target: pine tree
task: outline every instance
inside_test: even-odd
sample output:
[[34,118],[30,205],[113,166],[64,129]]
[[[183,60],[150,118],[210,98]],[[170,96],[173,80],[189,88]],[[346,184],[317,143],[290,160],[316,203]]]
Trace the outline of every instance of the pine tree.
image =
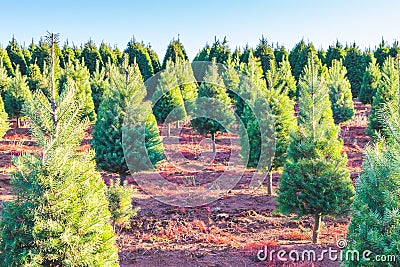
[[211,48],[207,43],[206,45],[203,49],[198,52],[193,60],[194,61],[211,61],[210,57],[209,57],[211,49]]
[[[213,151],[215,154],[215,134],[219,132],[224,132],[228,126],[232,124],[234,120],[234,116],[231,110],[231,102],[222,79],[218,72],[218,68],[215,61],[208,67],[205,76],[199,88],[198,95],[196,101],[196,108],[195,110],[196,118],[191,120],[192,126],[195,129],[201,134],[209,134],[210,132],[213,146]],[[213,118],[210,118],[211,114]]]
[[240,58],[240,62],[242,63],[246,63],[247,64],[249,62],[250,54],[253,56],[254,56],[254,52],[255,52],[253,48],[252,48],[247,45],[246,45],[242,54]]
[[101,56],[96,45],[95,44],[92,40],[90,40],[84,45],[81,56],[83,58],[85,66],[87,67],[91,75],[92,74],[96,71],[96,62],[99,61],[102,67],[103,63],[104,64]]
[[7,89],[5,93],[4,103],[5,109],[7,113],[10,118],[16,118],[16,128],[19,128],[20,124],[20,119],[22,115],[22,109],[24,104],[32,98],[32,96],[27,83],[26,77],[22,75],[17,66],[15,73],[15,77],[13,77],[10,84]]
[[398,70],[395,65],[394,58],[388,57],[385,61],[382,67],[382,76],[372,103],[371,110],[368,127],[366,131],[366,134],[372,137],[375,137],[377,133],[385,134],[381,132],[383,125],[380,119],[379,110],[387,103],[397,103],[397,99],[399,90],[399,74]]
[[170,123],[180,121],[185,119],[187,115],[186,112],[184,102],[174,67],[173,61],[167,61],[166,69],[161,73],[158,82],[157,86],[152,98],[153,108],[153,112],[157,120],[157,122],[167,124],[167,137],[171,136],[170,135]]
[[297,43],[291,51],[290,51],[288,59],[290,63],[293,73],[293,74],[297,81],[302,70],[301,68],[300,73],[296,73],[295,75],[294,71],[295,69],[298,64],[299,57],[301,52],[305,49],[307,48],[307,47],[303,39],[301,41]]
[[14,68],[14,70],[18,67],[20,71],[23,75],[27,75],[27,63],[20,47],[14,37],[13,37],[6,48],[7,53],[10,60]]
[[128,44],[126,49],[125,49],[124,53],[127,53],[129,57],[129,64],[137,64],[139,67],[144,82],[145,81],[147,80],[154,75],[154,70],[153,68],[151,59],[149,54],[145,46],[141,43],[136,42],[133,38]]
[[311,55],[313,59],[313,60],[319,64],[322,64],[317,55],[317,52],[315,48],[312,43],[310,43],[300,50],[298,56],[296,63],[292,68],[293,75],[297,81],[298,81],[303,71],[305,66],[307,65],[308,59]]
[[329,69],[327,73],[327,84],[329,91],[330,100],[335,124],[337,124],[351,120],[354,116],[354,106],[352,98],[351,87],[350,83],[346,77],[347,72],[341,61],[333,60]]
[[259,58],[260,60],[263,71],[264,76],[265,78],[267,71],[272,68],[270,67],[273,61],[275,65],[275,57],[274,52],[270,45],[269,46],[267,41],[263,36],[259,44],[255,50],[254,52],[254,56]]
[[215,57],[216,63],[222,64],[226,64],[231,54],[231,52],[227,43],[228,43],[225,36],[222,42],[221,42],[215,38],[215,41],[211,47],[209,55],[209,60],[212,61]]
[[163,60],[162,69],[165,69],[167,65],[167,61],[172,61],[175,65],[180,59],[180,61],[184,61],[188,60],[188,57],[185,50],[183,45],[178,38],[178,40],[174,40],[170,42]]
[[100,54],[103,65],[100,65],[101,62],[96,63],[96,68],[95,73],[97,70],[97,64],[99,64],[99,66],[101,69],[108,63],[113,64],[117,64],[118,62],[117,57],[112,50],[110,46],[109,46],[103,42],[102,42],[99,48],[99,54]]
[[288,84],[286,83],[285,78],[286,73],[282,69],[277,70],[273,67],[267,71],[267,82],[266,99],[270,107],[270,111],[273,116],[272,123],[273,121],[275,132],[275,153],[273,157],[273,161],[269,169],[267,170],[269,175],[268,180],[268,194],[273,195],[272,184],[272,176],[273,170],[283,166],[287,158],[286,152],[289,144],[289,135],[291,131],[295,130],[297,126],[294,114],[294,102],[288,95],[290,88]]
[[358,98],[362,103],[367,104],[371,104],[373,100],[373,98],[377,90],[378,86],[380,82],[381,76],[380,68],[376,61],[375,57],[373,57],[366,70],[364,73],[362,82],[359,95]]
[[67,42],[66,42],[63,47],[61,51],[62,56],[60,62],[60,66],[63,68],[65,68],[68,63],[73,62],[76,60],[75,53],[73,49],[73,48],[70,47]]
[[[13,160],[16,169],[12,174],[11,181],[15,196],[13,200],[3,203],[0,225],[2,242],[0,242],[0,261],[2,266],[118,266],[118,252],[112,227],[109,223],[110,214],[104,188],[105,186],[99,172],[97,172],[92,152],[84,153],[77,150],[84,135],[84,131],[87,127],[87,120],[79,120],[80,104],[75,102],[74,89],[70,87],[59,96],[55,95],[54,64],[54,45],[52,49],[51,88],[52,96],[50,100],[40,91],[27,103],[25,111],[32,124],[32,133],[41,149],[40,153],[31,155],[27,153]],[[51,41],[56,40],[52,34]]]
[[383,39],[382,37],[382,40],[377,49],[375,50],[374,55],[380,67],[382,67],[387,57],[389,56],[390,50],[389,48]]
[[[0,137],[3,137],[6,132],[9,128],[9,125],[7,120],[8,116],[5,110],[4,105],[3,99],[0,95]],[[6,68],[2,65],[2,61],[0,57],[0,93],[3,94],[10,84],[11,82],[11,78],[7,76],[7,72]]]
[[47,85],[43,84],[45,83],[45,80],[42,74],[38,65],[36,64],[31,64],[28,69],[27,81],[29,89],[32,91],[30,92],[35,92],[39,90],[41,90]]
[[289,147],[287,153],[288,159],[281,177],[277,200],[281,211],[287,214],[295,213],[299,216],[310,215],[314,217],[313,242],[318,244],[322,217],[326,215],[332,215],[343,214],[348,208],[353,198],[353,187],[348,170],[346,168],[347,158],[345,153],[341,153],[343,142],[338,140],[339,127],[334,124],[329,100],[328,89],[318,66],[311,57],[299,81],[299,98],[298,102],[300,111],[298,119],[298,129],[291,134]]
[[7,89],[10,84],[12,79],[11,78],[8,73],[7,69],[6,68],[3,64],[3,62],[1,58],[0,59],[0,91],[3,96],[4,94],[4,93]]
[[331,67],[333,59],[334,60],[344,60],[345,56],[346,56],[346,52],[343,47],[341,43],[338,40],[335,45],[336,46],[329,46],[327,51],[325,61],[321,61],[327,65],[327,67]]
[[344,59],[343,64],[347,70],[347,77],[350,82],[352,94],[354,98],[357,98],[359,93],[364,72],[366,67],[369,62],[366,62],[359,48],[358,48],[355,43],[350,47],[346,47],[346,55]]
[[380,138],[375,144],[367,146],[364,153],[361,176],[357,179],[356,188],[356,195],[352,206],[351,219],[347,235],[348,244],[346,249],[351,250],[358,250],[360,253],[367,250],[371,251],[369,256],[369,261],[360,256],[360,261],[346,261],[345,266],[365,266],[369,267],[390,266],[398,266],[397,262],[380,262],[372,260],[378,255],[400,255],[400,250],[399,246],[400,238],[400,183],[398,174],[400,171],[400,145],[399,141],[400,126],[397,109],[394,105],[383,107],[381,111],[382,116],[382,123],[387,134],[387,139]]
[[197,91],[197,82],[194,76],[193,70],[191,64],[187,61],[181,61],[179,58],[175,66],[175,72],[182,96],[184,102],[185,108],[187,115],[193,115],[196,100],[198,92]]
[[284,46],[281,46],[277,45],[274,50],[274,55],[276,63],[279,64],[283,61],[284,58],[288,58],[289,57],[289,53],[286,50]]
[[286,90],[288,95],[291,99],[295,99],[296,95],[296,81],[293,75],[292,74],[290,62],[289,62],[287,57],[285,56],[279,64],[278,73],[279,71],[278,87],[281,86]]
[[235,99],[235,92],[237,92],[240,80],[239,73],[240,65],[239,60],[237,55],[236,60],[232,60],[232,58],[229,59],[226,65],[226,69],[223,73],[222,77],[229,96],[232,101]]
[[92,97],[92,93],[90,83],[90,75],[89,70],[78,61],[73,62],[75,63],[69,63],[63,73],[59,81],[60,92],[64,91],[68,87],[72,86],[76,88],[76,93],[77,101],[81,102],[83,106],[82,109],[81,116],[86,117],[92,122],[96,121],[96,116],[95,109]]
[[[44,71],[44,67],[45,65],[49,66],[50,64],[51,53],[51,49],[47,43],[41,39],[38,44],[34,49],[32,53],[32,56],[31,63],[37,64],[40,68],[42,72]],[[56,44],[55,48],[55,58],[54,56],[55,62],[55,75],[56,79],[59,76],[60,72],[60,67],[61,63],[63,60],[63,56],[62,52]]]
[[[92,145],[96,152],[96,161],[99,168],[106,171],[115,172],[120,174],[122,184],[129,170],[134,171],[136,166],[128,167],[129,162],[138,162],[133,159],[126,160],[124,156],[124,150],[130,151],[140,149],[140,145],[132,139],[124,147],[123,136],[123,132],[124,120],[128,118],[135,123],[134,118],[141,116],[145,116],[147,121],[144,128],[134,128],[131,133],[129,127],[125,136],[129,137],[134,135],[135,131],[143,134],[144,130],[146,131],[146,145],[148,157],[152,160],[152,165],[163,159],[161,139],[159,135],[157,125],[154,116],[148,108],[148,104],[141,103],[146,92],[138,66],[130,67],[126,67],[122,72],[115,66],[111,65],[109,84],[103,95],[93,133]],[[131,97],[142,96],[136,102],[132,102]],[[127,151],[125,155],[132,157]],[[140,166],[142,169],[148,166]]]
[[153,69],[154,74],[158,73],[161,69],[161,66],[158,55],[157,54],[152,48],[149,44],[146,48],[150,57],[151,61],[151,62]]
[[105,67],[100,70],[100,66],[99,62],[97,62],[96,71],[95,71],[90,79],[90,84],[92,96],[95,112],[97,115],[99,107],[102,100],[102,97],[104,93],[108,86],[108,79],[106,76]]
[[0,47],[0,60],[7,71],[7,75],[10,76],[14,76],[14,70],[12,66],[12,64],[6,50]]

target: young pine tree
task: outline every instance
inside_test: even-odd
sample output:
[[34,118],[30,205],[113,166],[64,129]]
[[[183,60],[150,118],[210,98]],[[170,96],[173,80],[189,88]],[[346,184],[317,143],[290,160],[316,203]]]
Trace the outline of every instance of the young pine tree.
[[166,68],[160,75],[157,86],[152,98],[153,106],[153,112],[157,120],[157,122],[167,124],[167,137],[171,136],[170,135],[170,123],[177,122],[185,119],[187,115],[186,112],[184,102],[180,88],[172,61],[168,61]]
[[[351,219],[347,235],[348,245],[346,249],[353,250],[358,250],[360,253],[367,250],[372,251],[368,258],[373,259],[378,255],[400,255],[400,249],[399,245],[400,239],[400,182],[398,173],[400,172],[400,124],[397,109],[392,106],[388,106],[380,111],[381,112],[385,131],[387,131],[387,139],[380,138],[375,144],[369,146],[365,149],[361,175],[357,180],[356,187],[356,195],[352,206]],[[347,261],[345,266],[365,266],[369,267],[390,266],[399,266],[394,262],[382,262],[367,260],[360,256],[360,261]]]
[[22,108],[25,103],[31,100],[32,96],[31,92],[28,87],[26,77],[22,75],[17,66],[15,74],[16,76],[12,78],[11,82],[8,87],[5,93],[4,104],[5,109],[7,113],[10,118],[16,118],[16,128],[19,128],[20,124],[20,119],[22,115]]
[[107,89],[108,85],[108,79],[106,76],[105,68],[100,69],[100,63],[98,62],[97,61],[96,70],[90,78],[90,84],[92,96],[95,112],[97,115],[104,91]]
[[314,217],[313,242],[318,244],[322,217],[326,215],[337,215],[346,212],[353,198],[354,190],[349,173],[346,167],[347,159],[346,154],[341,152],[344,142],[338,140],[339,127],[334,124],[327,86],[323,77],[319,74],[318,65],[310,58],[299,81],[299,106],[298,129],[291,134],[289,147],[287,152],[288,160],[284,167],[284,171],[281,177],[277,200],[281,211],[287,214],[295,213],[299,216],[310,215]]
[[366,131],[367,134],[372,137],[375,137],[377,133],[381,131],[383,127],[383,124],[379,117],[380,111],[384,104],[389,103],[397,103],[398,94],[399,90],[399,79],[398,77],[399,73],[394,61],[393,57],[388,57],[385,61],[382,67],[382,76],[378,86],[377,91],[373,99],[369,121],[368,127]]
[[[201,83],[196,101],[195,118],[191,121],[193,128],[197,130],[201,134],[209,134],[210,132],[213,146],[213,152],[215,153],[215,133],[226,131],[225,127],[228,127],[234,120],[234,116],[231,107],[231,102],[222,79],[218,72],[218,68],[214,60],[213,62],[208,68],[202,83]],[[212,112],[213,118],[209,117]]]
[[333,60],[329,69],[327,73],[327,84],[329,91],[330,100],[335,124],[337,124],[351,120],[354,116],[354,106],[352,98],[351,87],[350,83],[346,77],[347,72],[341,61]]
[[[3,266],[118,266],[118,252],[112,227],[109,223],[110,219],[110,213],[108,209],[108,203],[105,193],[105,185],[99,173],[96,169],[92,151],[88,153],[79,152],[78,149],[89,121],[80,119],[81,103],[76,101],[74,88],[69,88],[59,96],[55,95],[54,75],[52,75],[51,84],[52,96],[50,100],[40,91],[27,103],[25,111],[32,124],[32,133],[42,151],[37,154],[32,154],[27,153],[13,160],[16,170],[12,173],[11,180],[15,196],[13,200],[3,203],[0,225],[1,232],[0,253],[0,261]],[[54,64],[52,66],[52,73],[54,73]],[[52,53],[52,63],[55,55]]]
[[358,98],[362,103],[367,104],[372,104],[374,95],[375,95],[381,79],[381,73],[379,65],[377,63],[376,59],[373,57],[366,70],[364,73],[363,78],[361,85],[360,92]]
[[[137,106],[136,115],[148,115],[148,121],[145,128],[146,132],[146,148],[149,148],[148,154],[154,164],[163,159],[161,139],[159,135],[155,118],[140,101],[131,105],[131,98],[136,94],[141,93],[145,94],[145,89],[140,72],[137,66],[131,67],[126,67],[126,69],[121,71],[116,66],[112,65],[110,71],[109,84],[103,95],[103,98],[99,108],[98,117],[94,127],[92,143],[96,153],[96,161],[100,169],[107,171],[118,173],[121,178],[121,183],[123,183],[129,170],[124,154],[122,135],[124,121],[128,111],[133,109],[132,105]],[[137,144],[131,140],[133,145]]]
[[197,97],[197,93],[198,88],[196,79],[195,79],[192,67],[189,61],[185,61],[178,59],[175,65],[175,71],[184,103],[187,115],[193,115],[194,110],[195,106],[195,101]]

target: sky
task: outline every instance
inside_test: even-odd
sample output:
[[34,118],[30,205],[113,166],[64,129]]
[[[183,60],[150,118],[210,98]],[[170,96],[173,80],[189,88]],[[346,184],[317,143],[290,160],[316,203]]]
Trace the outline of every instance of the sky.
[[98,45],[102,42],[124,49],[132,37],[147,44],[150,43],[162,61],[167,47],[171,40],[179,38],[185,48],[190,59],[207,43],[211,45],[216,37],[221,40],[226,36],[229,46],[233,49],[237,47],[242,48],[247,44],[252,47],[257,46],[262,35],[271,43],[283,45],[289,50],[301,39],[312,42],[316,48],[326,48],[338,40],[344,44],[355,42],[362,49],[375,47],[381,42],[382,38],[390,44],[400,39],[399,15],[400,11],[400,1],[392,0],[336,0],[332,1],[326,0],[263,0],[204,0],[200,1],[190,0],[115,1],[65,0],[53,1],[43,0],[29,1],[21,0],[19,1],[2,1],[0,21],[0,43],[4,48],[14,35],[19,43],[29,45],[32,39],[36,42],[49,31],[60,34],[61,46],[66,40],[79,46],[91,39]]

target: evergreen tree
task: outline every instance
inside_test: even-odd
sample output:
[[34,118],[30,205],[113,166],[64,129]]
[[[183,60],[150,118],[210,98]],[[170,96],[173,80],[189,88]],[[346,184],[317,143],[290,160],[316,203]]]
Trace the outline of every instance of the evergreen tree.
[[[294,71],[298,64],[299,57],[301,52],[307,48],[307,47],[303,39],[299,42],[298,42],[290,52],[288,57],[292,70],[294,77],[295,75],[296,81],[297,81],[302,69],[300,69],[300,72],[296,68],[296,76],[294,72]],[[298,71],[299,73],[297,73]]]
[[325,62],[326,60],[326,54],[325,49],[324,51],[321,47],[319,50],[318,48],[317,54],[318,58],[321,62]]
[[346,50],[347,52],[345,57],[343,63],[347,70],[347,77],[350,82],[352,94],[354,98],[357,98],[359,93],[364,72],[366,67],[369,62],[366,62],[361,52],[355,43],[351,47],[347,47]]
[[231,52],[227,43],[228,43],[225,36],[222,42],[221,42],[215,38],[215,41],[211,47],[209,55],[209,61],[212,61],[215,57],[216,63],[225,64],[226,64],[231,54]]
[[206,45],[202,50],[198,52],[193,60],[194,61],[211,61],[210,57],[209,57],[211,49],[211,48],[207,43]]
[[152,98],[153,108],[153,112],[157,120],[157,122],[166,124],[168,129],[167,132],[167,137],[171,136],[170,135],[170,123],[180,121],[185,119],[187,115],[186,112],[184,102],[174,67],[174,63],[171,61],[167,61],[166,69],[161,73],[154,93]]
[[289,57],[289,53],[286,50],[284,46],[280,46],[278,44],[274,50],[274,55],[276,63],[278,64],[282,62],[284,58],[288,58]]
[[3,66],[5,67],[7,71],[7,75],[10,76],[14,76],[14,68],[13,70],[12,64],[6,50],[0,47],[0,61],[1,61]]
[[400,53],[399,41],[395,41],[389,51],[389,55],[394,58],[397,58]]
[[[44,67],[45,65],[50,66],[51,50],[49,46],[46,42],[41,39],[38,44],[34,49],[32,53],[32,56],[31,63],[37,64],[40,68],[42,72],[44,71]],[[60,68],[59,70],[60,65],[63,60],[63,56],[62,52],[56,44],[55,49],[55,76],[58,77],[60,73]]]
[[364,73],[362,82],[359,95],[358,98],[362,103],[367,104],[371,104],[373,100],[373,98],[376,92],[381,78],[381,74],[379,65],[378,65],[376,60],[375,57],[373,57],[366,70]]
[[3,66],[3,62],[0,57],[0,92],[3,96],[4,94],[4,93],[7,89],[11,82],[12,78],[8,75],[8,71],[4,65]]
[[[78,152],[78,148],[84,135],[84,131],[87,127],[87,122],[79,119],[80,105],[75,102],[74,89],[70,88],[58,97],[55,93],[54,70],[54,45],[51,53],[52,63],[51,88],[52,96],[50,100],[40,91],[29,101],[25,107],[26,114],[32,122],[32,131],[38,145],[41,149],[41,153],[31,155],[27,153],[13,160],[16,170],[12,173],[11,182],[13,187],[15,199],[3,204],[0,225],[2,242],[0,242],[0,261],[2,266],[118,266],[118,253],[112,228],[110,224],[110,214],[104,188],[105,186],[99,172],[96,171],[92,152],[86,153]],[[53,33],[50,41],[55,40]]]
[[150,57],[151,61],[151,62],[153,69],[154,74],[158,73],[161,69],[161,67],[158,55],[157,54],[152,48],[149,44],[146,48]]
[[181,61],[179,58],[175,66],[175,71],[177,79],[180,89],[182,97],[184,101],[185,109],[188,115],[193,115],[194,110],[195,106],[195,102],[197,97],[197,82],[194,76],[193,70],[191,64],[187,61]]
[[72,86],[76,88],[76,97],[78,102],[82,103],[82,109],[81,116],[86,117],[93,123],[96,119],[96,115],[93,102],[90,81],[90,75],[89,70],[78,61],[73,62],[75,63],[69,63],[63,73],[59,81],[60,92],[64,91],[68,87]]
[[4,103],[5,109],[7,113],[10,118],[16,118],[16,128],[19,128],[20,124],[20,119],[22,115],[22,109],[24,104],[32,98],[31,93],[27,84],[26,76],[23,76],[17,67],[15,71],[15,77],[13,77],[10,84],[7,89],[5,93]]
[[236,48],[233,52],[232,54],[231,61],[234,61],[238,63],[238,64],[240,63],[240,59],[242,54],[240,50],[241,49]]
[[[106,171],[115,172],[119,174],[123,183],[129,170],[127,163],[137,161],[133,159],[126,160],[124,156],[124,147],[130,157],[134,157],[128,153],[129,151],[137,149],[137,142],[133,139],[123,143],[123,130],[124,120],[128,118],[134,124],[134,119],[140,116],[146,116],[147,121],[144,128],[125,129],[127,137],[134,136],[135,130],[142,133],[146,130],[146,146],[148,157],[152,160],[151,164],[155,164],[163,158],[162,149],[162,145],[154,115],[149,111],[148,104],[143,104],[142,101],[146,92],[138,66],[128,67],[122,73],[117,67],[112,65],[110,71],[109,84],[108,89],[104,91],[103,98],[100,105],[97,119],[94,127],[92,145],[96,152],[96,161],[99,168]],[[131,98],[140,96],[136,102],[132,102]],[[136,166],[132,166],[131,170],[135,169]]]
[[324,63],[329,67],[331,67],[333,59],[334,60],[344,60],[345,56],[346,56],[346,52],[343,47],[341,43],[338,40],[335,45],[335,46],[330,45],[327,50],[326,55],[325,61],[321,61]]
[[[193,128],[197,130],[201,134],[206,134],[210,133],[213,144],[213,151],[215,154],[215,134],[219,132],[224,132],[229,125],[234,121],[234,116],[230,104],[230,99],[228,95],[222,78],[218,72],[218,68],[214,59],[214,61],[208,68],[202,83],[201,83],[196,101],[196,106],[195,113],[197,117],[191,121]],[[210,110],[215,118],[211,118],[206,114],[210,114]]]
[[113,52],[116,56],[118,64],[122,65],[121,64],[123,63],[124,59],[124,53],[120,51],[116,46],[113,50]]
[[382,67],[384,62],[385,62],[386,58],[388,57],[390,52],[390,48],[386,45],[385,41],[382,38],[382,42],[379,45],[377,49],[375,50],[374,55],[380,67]]
[[103,42],[102,42],[99,48],[99,53],[101,57],[103,65],[100,65],[101,62],[97,63],[96,64],[96,68],[95,73],[97,70],[97,64],[99,64],[99,67],[102,68],[108,63],[114,64],[118,64],[117,57],[112,50],[110,46],[109,46]]
[[240,80],[238,68],[240,68],[238,58],[236,58],[236,60],[229,59],[226,65],[226,69],[223,73],[222,77],[229,96],[232,101],[232,103],[235,98],[235,93],[238,89],[239,84]]
[[27,63],[24,56],[22,51],[19,45],[15,39],[14,36],[6,48],[7,53],[10,60],[14,68],[14,71],[19,65],[19,69],[22,74],[25,75],[27,74]]
[[326,215],[344,214],[351,203],[354,189],[351,181],[349,172],[346,168],[347,158],[345,153],[341,153],[343,142],[338,140],[339,127],[334,124],[329,100],[328,89],[318,66],[311,57],[299,81],[299,98],[298,102],[300,111],[298,119],[298,129],[291,134],[289,147],[287,153],[288,159],[281,177],[277,200],[281,211],[287,214],[295,213],[299,216],[312,215],[315,221],[313,231],[313,242],[318,244],[322,217]]
[[94,104],[94,108],[97,115],[98,111],[105,89],[106,90],[108,86],[108,79],[105,74],[105,68],[104,68],[100,70],[100,65],[98,61],[96,68],[96,71],[95,71],[90,79],[90,84],[93,102]]
[[124,52],[128,54],[129,56],[129,64],[136,64],[138,65],[144,81],[148,79],[153,76],[154,72],[151,59],[147,49],[146,48],[142,43],[138,43],[133,38],[128,44],[128,45]]
[[31,64],[29,67],[28,71],[27,80],[28,86],[32,93],[42,89],[46,86],[44,77],[43,77],[39,67],[37,64]]
[[263,71],[264,76],[265,78],[267,71],[272,68],[270,67],[273,61],[275,65],[275,59],[274,52],[270,45],[269,46],[267,41],[263,36],[259,44],[255,50],[254,52],[254,56],[259,58],[260,60]]
[[368,136],[375,137],[377,132],[381,132],[383,134],[381,131],[383,127],[382,121],[380,119],[380,110],[385,103],[397,104],[397,101],[399,89],[399,73],[394,63],[394,59],[391,57],[387,57],[382,67],[382,74],[381,81],[379,82],[377,90],[372,102],[371,110],[368,127],[366,131]]
[[96,63],[98,60],[102,66],[104,64],[101,56],[95,44],[92,40],[90,40],[84,45],[81,56],[83,58],[85,66],[87,67],[91,75],[92,74],[96,71]]
[[329,91],[330,100],[335,124],[337,124],[351,120],[354,116],[354,106],[352,98],[351,87],[350,83],[346,77],[347,72],[341,61],[335,60],[331,61],[331,66],[328,71],[327,79],[327,84]]
[[377,255],[400,255],[400,249],[399,245],[400,239],[400,186],[398,174],[400,170],[400,145],[399,140],[400,126],[398,118],[397,108],[389,107],[384,107],[381,111],[384,127],[387,133],[388,139],[380,138],[376,144],[367,146],[364,153],[361,176],[357,179],[356,188],[356,193],[351,214],[351,221],[348,230],[347,238],[348,242],[346,249],[351,250],[356,250],[360,252],[368,250],[372,253],[367,256],[370,260],[360,257],[360,261],[347,261],[345,266],[365,266],[369,267],[390,266],[397,266],[398,262],[381,262],[375,261]]
[[270,169],[267,170],[269,175],[268,184],[268,194],[272,196],[272,176],[273,170],[283,166],[286,161],[287,156],[286,153],[289,142],[289,136],[290,132],[296,129],[297,125],[294,110],[294,102],[288,95],[290,88],[286,81],[285,72],[281,69],[277,70],[273,67],[267,71],[267,77],[266,75],[267,82],[266,99],[269,105],[271,114],[273,115],[272,123],[274,124],[275,134],[275,154]]
[[294,100],[296,96],[296,81],[293,75],[292,74],[290,62],[289,62],[287,57],[285,56],[279,64],[278,72],[279,74],[278,85],[276,86],[280,87],[285,88],[289,97]]
[[295,65],[292,69],[293,75],[297,81],[298,81],[304,69],[304,68],[307,64],[308,58],[311,56],[316,63],[321,64],[321,62],[317,56],[317,52],[314,46],[310,43],[301,50],[300,51]]
[[246,63],[247,64],[249,62],[250,54],[253,56],[254,56],[254,52],[255,52],[253,48],[252,48],[247,45],[245,46],[247,47],[245,47],[243,52],[240,58],[240,62],[242,63]]
[[162,69],[165,69],[167,65],[167,61],[171,61],[175,64],[178,60],[183,61],[189,60],[183,45],[178,38],[178,40],[174,40],[169,43],[163,62],[162,67]]
[[69,43],[65,43],[62,50],[61,49],[62,56],[60,61],[60,65],[62,68],[66,68],[67,64],[70,62],[74,62],[76,59],[74,50],[67,44]]

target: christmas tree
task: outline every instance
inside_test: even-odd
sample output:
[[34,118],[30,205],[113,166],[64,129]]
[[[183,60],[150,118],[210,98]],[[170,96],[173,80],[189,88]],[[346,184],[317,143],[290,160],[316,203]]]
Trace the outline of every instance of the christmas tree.
[[344,143],[338,140],[339,127],[334,124],[327,86],[317,63],[310,57],[299,82],[299,98],[298,102],[300,111],[298,119],[298,129],[291,134],[289,147],[287,153],[288,160],[284,167],[283,173],[281,177],[277,200],[279,204],[279,208],[283,213],[290,214],[295,213],[299,216],[310,215],[314,217],[313,242],[318,244],[322,217],[328,215],[345,214],[352,200],[354,189],[350,178],[350,174],[346,168],[347,160],[346,154],[341,152]]
[[372,104],[374,95],[375,95],[381,79],[381,73],[380,68],[376,61],[375,57],[373,57],[366,70],[364,73],[363,78],[361,85],[360,92],[358,98],[362,103],[367,104]]
[[354,106],[352,98],[351,87],[350,83],[346,77],[347,72],[341,61],[333,60],[329,69],[327,73],[327,85],[329,90],[329,94],[330,98],[332,111],[335,124],[338,124],[350,120],[354,117]]

